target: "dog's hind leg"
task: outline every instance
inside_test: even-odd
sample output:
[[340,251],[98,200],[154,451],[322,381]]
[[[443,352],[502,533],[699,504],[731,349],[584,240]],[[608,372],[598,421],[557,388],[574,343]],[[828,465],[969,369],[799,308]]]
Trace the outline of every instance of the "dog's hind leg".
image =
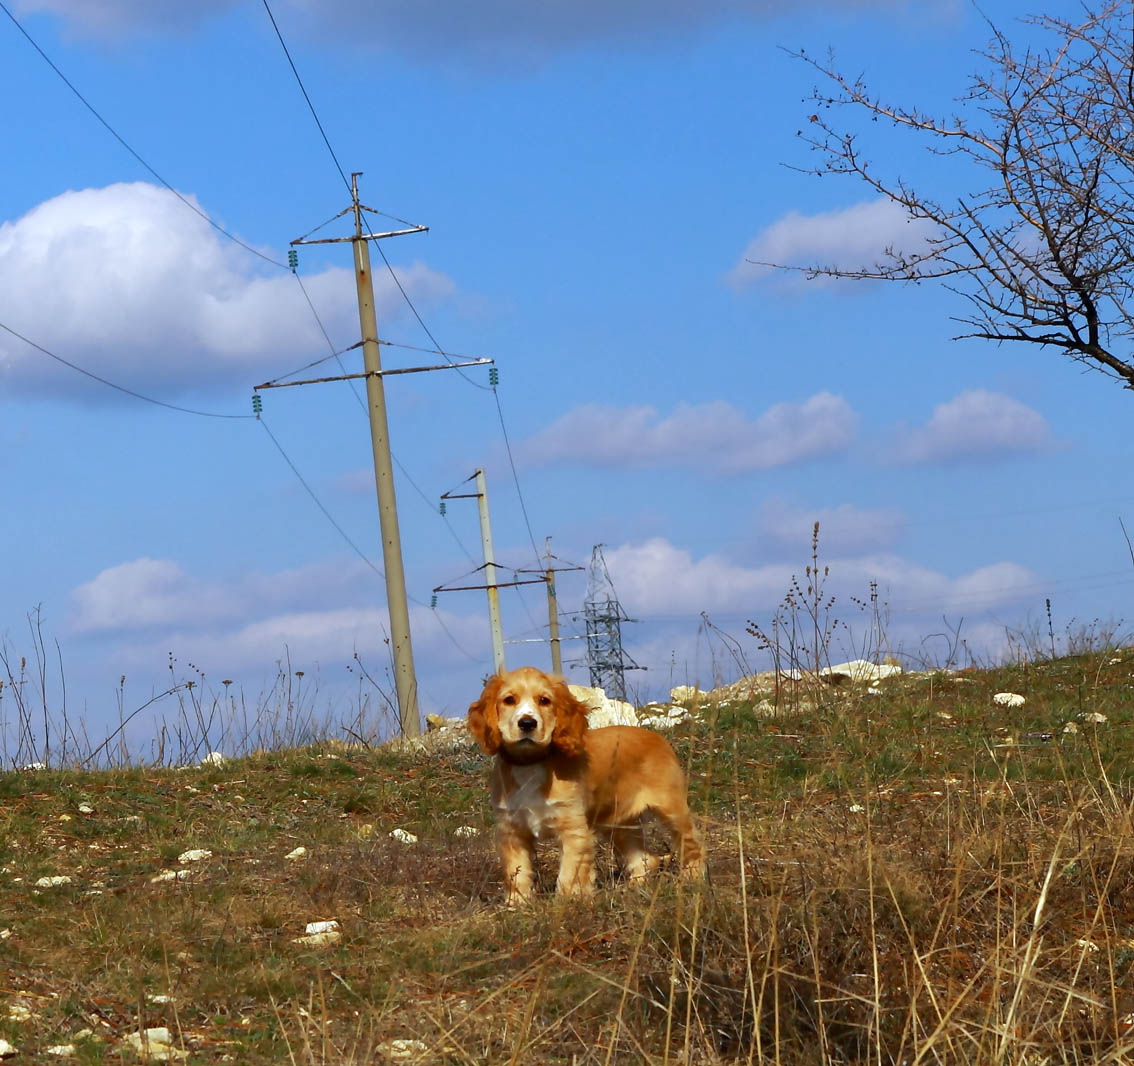
[[682,802],[680,806],[667,810],[655,809],[654,813],[666,824],[671,834],[674,849],[684,876],[700,878],[704,876],[706,871],[704,849],[687,804]]
[[646,876],[660,865],[660,859],[646,848],[644,830],[640,821],[630,825],[623,825],[609,829],[616,860],[629,880],[638,880]]

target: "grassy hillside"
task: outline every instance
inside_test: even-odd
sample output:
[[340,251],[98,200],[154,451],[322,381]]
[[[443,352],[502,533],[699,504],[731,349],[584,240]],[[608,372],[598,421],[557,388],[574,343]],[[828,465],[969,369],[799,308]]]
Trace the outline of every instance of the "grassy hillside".
[[[171,1043],[150,1050],[188,1062],[657,1063],[1118,1063],[1134,1055],[1133,655],[1108,652],[1005,669],[891,678],[876,689],[803,683],[771,710],[745,702],[705,708],[674,732],[710,848],[710,882],[690,887],[667,873],[638,888],[607,880],[593,902],[561,901],[546,893],[530,908],[506,911],[492,842],[486,759],[473,749],[421,752],[327,746],[264,753],[209,768],[15,772],[0,775],[0,1034],[29,1062],[70,1044],[77,1062],[134,1061],[128,1034],[165,1026]],[[303,942],[308,922],[337,920],[339,939]],[[995,704],[1000,690],[1025,696],[1021,708]],[[543,862],[544,889],[554,881],[554,856]],[[416,835],[416,844],[390,838],[396,828]]]

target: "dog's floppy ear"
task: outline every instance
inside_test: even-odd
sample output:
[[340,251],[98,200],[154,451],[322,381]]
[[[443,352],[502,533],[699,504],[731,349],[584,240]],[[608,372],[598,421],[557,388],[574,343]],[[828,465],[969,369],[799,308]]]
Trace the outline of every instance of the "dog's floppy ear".
[[584,751],[584,735],[589,726],[587,716],[587,706],[571,694],[566,682],[557,678],[553,687],[556,722],[551,743],[566,756],[576,756]]
[[490,756],[496,754],[501,746],[502,739],[499,727],[496,700],[502,682],[499,676],[494,676],[488,680],[480,697],[468,707],[467,724],[469,731],[483,751]]

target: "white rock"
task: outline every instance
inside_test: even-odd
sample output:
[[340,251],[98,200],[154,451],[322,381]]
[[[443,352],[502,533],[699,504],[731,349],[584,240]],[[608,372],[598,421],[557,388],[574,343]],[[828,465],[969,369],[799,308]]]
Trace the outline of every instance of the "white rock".
[[284,856],[285,860],[291,861],[295,861],[306,857],[307,853],[307,849],[303,846],[299,846]]
[[861,813],[865,811],[865,808],[861,805],[857,803],[853,803],[847,809],[852,813]]
[[65,886],[72,883],[72,878],[67,875],[57,875],[55,876],[47,876],[39,878],[35,883],[35,887],[40,888],[48,888]]
[[4,1058],[14,1056],[18,1054],[18,1049],[3,1038],[0,1038],[0,1058]]
[[670,690],[669,697],[671,702],[675,703],[695,700],[700,696],[700,691],[696,687],[681,685],[683,686],[677,686]]
[[426,714],[426,728],[428,732],[433,732],[449,730],[456,730],[465,728],[465,718],[449,717],[433,714]]
[[230,761],[220,752],[214,751],[209,753],[201,760],[199,765],[204,766],[223,767]]
[[1081,715],[1083,721],[1089,724],[1093,724],[1100,725],[1108,722],[1107,716],[1097,712],[1092,712]]
[[855,682],[873,684],[890,677],[903,674],[902,668],[894,664],[876,664],[866,660],[858,659],[823,668],[819,672],[820,677],[828,678],[833,681],[837,678]]
[[414,834],[397,827],[389,833],[389,837],[402,843],[407,844],[414,844],[418,842],[418,837]]
[[642,717],[640,724],[657,729],[669,728],[689,719],[691,713],[688,708],[680,706],[660,707],[655,710],[652,709]]
[[419,1057],[428,1051],[428,1047],[422,1040],[397,1038],[384,1042],[378,1046],[377,1050],[386,1057],[396,1061],[407,1060]]
[[191,849],[179,854],[178,861],[182,863],[197,862],[211,858],[213,853],[207,849]]
[[999,705],[1009,707],[1019,707],[1024,705],[1026,701],[1024,696],[1014,693],[1002,692],[992,695],[993,702]]
[[169,1004],[173,1002],[173,997],[166,994],[154,994],[152,995],[147,995],[146,999],[148,1003],[159,1005]]
[[78,806],[79,812],[85,815],[89,815],[94,813],[93,807],[87,803],[83,803]]
[[45,1053],[54,1056],[64,1058],[71,1058],[77,1056],[77,1050],[74,1044],[65,1044],[61,1045],[54,1045],[45,1049]]
[[454,835],[459,838],[465,839],[477,836],[480,831],[477,827],[468,825],[463,825],[454,830]]
[[328,946],[341,940],[341,933],[336,930],[329,930],[319,933],[310,934],[296,938],[294,942],[298,944],[310,946]]
[[174,870],[169,869],[161,872],[150,879],[151,884],[183,880],[189,876],[191,872],[189,869]]
[[340,926],[338,920],[322,920],[308,923],[305,928],[305,933],[310,934],[315,934],[339,930]]
[[169,1061],[187,1057],[187,1052],[172,1046],[168,1027],[152,1027],[141,1033],[131,1032],[124,1037],[123,1043],[129,1046],[141,1057],[156,1061]]
[[638,725],[638,716],[634,707],[627,702],[608,698],[603,689],[583,686],[569,685],[570,694],[588,707],[588,723],[591,728],[600,728],[612,725]]

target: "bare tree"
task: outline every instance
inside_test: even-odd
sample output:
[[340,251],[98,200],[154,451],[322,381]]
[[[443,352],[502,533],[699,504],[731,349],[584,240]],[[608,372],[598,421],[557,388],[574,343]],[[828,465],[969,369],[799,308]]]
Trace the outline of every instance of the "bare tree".
[[[1032,43],[1019,49],[993,26],[990,44],[976,54],[982,60],[952,118],[934,118],[915,107],[888,104],[870,92],[861,78],[849,79],[836,69],[832,56],[821,62],[801,51],[793,54],[824,77],[811,99],[815,111],[800,135],[822,159],[811,174],[854,174],[873,190],[901,206],[931,234],[912,249],[886,248],[879,262],[854,269],[822,264],[793,268],[807,275],[916,282],[935,278],[969,302],[969,312],[956,318],[968,328],[962,336],[1047,346],[1134,389],[1134,302],[1134,74],[1130,0],[1083,8],[1081,23],[1044,15],[1022,20],[1022,32]],[[977,170],[971,191],[938,200],[926,195],[899,177],[881,176],[862,154],[861,133],[848,128],[855,117],[912,131],[932,154],[952,157],[942,171],[953,174],[959,161]]]

